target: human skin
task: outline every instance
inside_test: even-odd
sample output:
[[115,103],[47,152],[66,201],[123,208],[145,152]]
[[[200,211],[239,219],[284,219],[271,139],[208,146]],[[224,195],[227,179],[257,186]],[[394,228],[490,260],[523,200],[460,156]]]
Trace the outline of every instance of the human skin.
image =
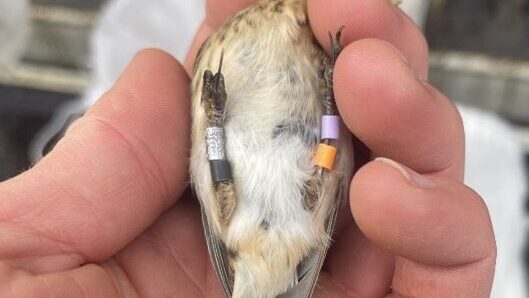
[[[210,263],[202,230],[198,203],[188,190],[187,166],[189,147],[189,73],[196,50],[204,39],[231,15],[252,2],[247,0],[209,0],[206,16],[184,67],[172,57],[158,50],[145,50],[136,56],[112,89],[83,117],[73,124],[54,150],[30,170],[0,184],[0,297],[222,297],[222,292]],[[379,157],[391,158],[369,161],[358,170],[351,183],[349,208],[344,208],[315,296],[335,297],[482,297],[489,295],[493,278],[496,250],[489,214],[481,197],[463,184],[464,162],[464,133],[460,116],[448,99],[427,83],[427,45],[421,33],[403,13],[384,0],[309,0],[309,17],[318,41],[327,46],[327,32],[346,25],[343,42],[346,47],[337,62],[335,73],[335,91],[338,108],[348,128],[370,151],[359,145],[357,160]]]

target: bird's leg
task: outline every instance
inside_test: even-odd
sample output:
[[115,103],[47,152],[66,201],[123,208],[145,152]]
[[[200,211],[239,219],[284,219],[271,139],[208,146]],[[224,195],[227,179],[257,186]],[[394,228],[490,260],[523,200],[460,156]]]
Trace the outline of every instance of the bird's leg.
[[314,211],[320,195],[321,185],[319,177],[315,176],[314,175],[312,179],[308,181],[307,181],[303,189],[304,203],[304,207],[305,209],[310,211]]
[[331,49],[332,66],[334,67],[334,66],[339,55],[343,49],[341,42],[342,35],[344,28],[345,30],[345,26],[341,26],[336,33],[334,39],[331,33],[329,31],[329,38]]
[[325,88],[325,92],[323,102],[324,111],[324,115],[335,115],[336,113],[335,100],[334,96],[333,83],[334,67],[339,55],[343,48],[341,42],[342,33],[345,27],[343,26],[339,28],[334,38],[329,31],[329,38],[331,55],[330,56],[331,60],[329,65],[329,63],[324,64],[325,66],[323,73],[323,81]]
[[223,123],[225,103],[227,99],[227,95],[225,87],[224,77],[222,73],[223,53],[219,64],[219,68],[216,74],[214,74],[209,70],[205,70],[203,77],[202,102],[205,107],[207,119],[208,119],[208,125],[212,127],[222,127]]
[[203,106],[205,111],[207,120],[209,125],[212,121],[211,122],[214,106],[214,102],[212,97],[213,95],[213,91],[212,84],[214,75],[213,74],[210,70],[206,70],[203,75],[203,77],[202,82],[203,80],[201,99],[202,106]]
[[339,55],[342,51],[343,47],[341,43],[342,33],[345,27],[341,26],[334,36],[329,32],[329,39],[331,55],[331,59],[330,63],[325,64],[324,79],[325,93],[323,99],[323,107],[324,105],[321,132],[321,139],[323,144],[328,145],[332,145],[339,140],[340,128],[340,123],[335,98],[333,86],[334,74],[334,68]]
[[330,51],[331,49],[330,62],[327,57],[323,57],[321,62],[320,80],[321,84],[323,113],[321,131],[321,142],[317,149],[315,157],[315,162],[318,167],[317,171],[310,181],[306,181],[304,189],[304,205],[307,210],[315,210],[325,182],[325,176],[332,171],[337,152],[336,144],[340,135],[340,122],[336,106],[333,88],[333,74],[336,61],[343,48],[341,43],[342,32],[344,28],[343,25],[334,36],[329,32]]
[[226,226],[231,219],[236,207],[236,197],[230,163],[226,156],[225,139],[225,135],[223,126],[224,122],[224,110],[227,97],[222,69],[222,64],[223,58],[221,58],[218,71],[215,75],[210,71],[206,69],[203,78],[202,103],[205,109],[208,122],[208,126],[206,129],[206,139],[208,159],[209,160],[212,179],[214,186],[218,218],[222,225]]

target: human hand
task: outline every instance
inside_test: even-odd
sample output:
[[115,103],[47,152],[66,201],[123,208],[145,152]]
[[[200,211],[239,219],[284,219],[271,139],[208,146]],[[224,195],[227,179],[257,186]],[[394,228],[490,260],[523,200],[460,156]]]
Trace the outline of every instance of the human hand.
[[[151,50],[138,55],[114,87],[85,116],[75,123],[54,150],[32,169],[0,185],[0,296],[27,297],[35,296],[66,297],[216,297],[223,295],[210,264],[202,231],[198,205],[186,191],[189,115],[189,78],[181,66],[167,55]],[[481,198],[462,185],[464,150],[463,129],[457,111],[445,98],[423,81],[427,75],[427,47],[421,34],[404,15],[383,1],[361,0],[339,5],[344,1],[334,0],[338,10],[327,0],[309,0],[310,21],[322,45],[327,45],[327,32],[346,24],[344,42],[347,46],[337,64],[335,78],[337,102],[344,120],[353,133],[371,149],[374,156],[389,157],[424,175],[409,171],[405,176],[385,161],[370,162],[359,171],[352,182],[351,201],[355,224],[349,212],[345,212],[320,280],[316,295],[377,297],[386,295],[392,286],[393,295],[435,297],[481,297],[489,294],[494,269],[495,245],[489,218]],[[231,1],[209,0],[208,15],[194,44],[191,58],[202,41],[230,15],[252,2],[248,0]],[[405,177],[417,177],[418,183],[409,182]],[[188,59],[185,67],[189,70],[193,59]]]
[[0,185],[0,297],[199,297],[204,295],[208,281],[214,285],[209,288],[218,289],[215,273],[211,270],[197,205],[186,192],[189,134],[189,78],[180,64],[168,55],[156,50],[146,50],[136,57],[113,88],[83,117],[72,125],[53,151],[32,169]]

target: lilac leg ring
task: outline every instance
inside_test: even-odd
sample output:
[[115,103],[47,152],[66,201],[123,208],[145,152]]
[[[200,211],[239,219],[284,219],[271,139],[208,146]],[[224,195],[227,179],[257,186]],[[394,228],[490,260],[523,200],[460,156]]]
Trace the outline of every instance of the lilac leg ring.
[[322,118],[322,122],[321,139],[331,139],[338,140],[340,136],[340,118],[339,116],[329,115],[324,115]]

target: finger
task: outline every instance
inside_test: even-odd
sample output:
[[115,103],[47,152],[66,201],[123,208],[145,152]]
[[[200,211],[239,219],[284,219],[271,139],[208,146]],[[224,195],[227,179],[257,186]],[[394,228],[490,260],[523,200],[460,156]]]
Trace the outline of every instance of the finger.
[[329,43],[328,32],[334,32],[342,26],[346,27],[343,33],[343,44],[347,45],[357,40],[369,38],[374,38],[384,40],[394,45],[406,58],[409,62],[410,67],[421,79],[426,79],[428,74],[428,47],[424,36],[415,24],[398,8],[391,4],[389,0],[359,0],[355,1],[341,0],[310,0],[308,4],[308,12],[311,25],[318,40],[329,51]]
[[406,61],[400,53],[388,43],[377,40],[361,40],[346,47],[336,63],[334,83],[337,105],[348,128],[378,156],[384,156],[398,161],[422,173],[437,173],[461,181],[463,177],[464,155],[464,136],[462,123],[459,113],[452,103],[432,87],[419,79],[409,68]]
[[208,0],[206,3],[206,17],[200,27],[190,48],[184,64],[185,68],[190,76],[193,72],[193,66],[195,58],[201,46],[207,38],[227,20],[238,12],[256,2],[256,0],[234,0],[230,1],[220,0]]
[[117,254],[115,259],[131,283],[135,285],[139,297],[174,297],[177,292],[182,297],[222,297],[220,284],[212,271],[209,258],[201,221],[200,209],[196,199],[187,192],[178,203],[168,211],[150,228],[122,251]]
[[[71,260],[74,264],[104,259],[113,254],[143,231],[165,210],[173,204],[187,186],[187,172],[189,109],[188,78],[180,65],[168,55],[156,50],[149,50],[141,53],[135,58],[114,87],[85,116],[75,123],[52,152],[31,170],[0,185],[0,218],[3,223],[0,228],[8,231],[0,234],[0,257],[5,258],[40,256],[75,255]],[[59,264],[62,268],[68,265],[56,260],[47,265]]]
[[392,253],[401,257],[397,262],[392,287],[393,291],[405,297],[486,297],[490,291],[494,270],[495,244],[491,221],[485,204],[477,194],[463,185],[450,179],[420,175],[408,168],[387,159],[380,159],[362,168],[354,178],[351,188],[351,206],[354,217],[361,231],[373,242]]
[[222,289],[210,264],[200,218],[200,211],[195,199],[187,192],[176,205],[160,217],[154,225],[112,258],[100,264],[88,264],[74,269],[39,275],[11,268],[0,262],[0,297],[175,297],[222,297]]
[[240,11],[254,3],[258,1],[254,0],[233,0],[229,1],[221,0],[207,0],[206,5],[206,23],[213,29],[219,28],[226,20]]
[[374,244],[361,233],[355,223],[351,219],[348,225],[333,239],[333,243],[327,257],[324,269],[332,279],[335,285],[341,288],[347,293],[346,297],[384,297],[388,292],[390,283],[393,277],[394,267],[394,257]]
[[193,76],[195,59],[202,45],[206,40],[214,31],[205,21],[200,26],[187,54],[184,64],[185,69],[189,76]]
[[101,267],[96,265],[90,264],[74,269],[59,273],[52,273],[40,275],[35,275],[25,271],[16,270],[0,264],[0,296],[5,297],[99,297],[103,298],[122,297],[132,297],[137,296],[130,287],[126,288],[121,285],[115,284],[115,279],[105,270]]

